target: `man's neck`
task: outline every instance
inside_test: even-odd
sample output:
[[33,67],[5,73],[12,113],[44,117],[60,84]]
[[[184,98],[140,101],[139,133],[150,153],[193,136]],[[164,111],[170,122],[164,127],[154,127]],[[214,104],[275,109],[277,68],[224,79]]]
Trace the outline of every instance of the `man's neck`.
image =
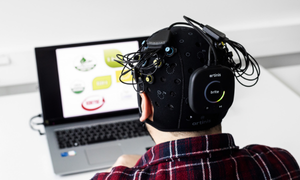
[[175,140],[188,138],[193,137],[197,137],[206,135],[217,134],[222,133],[221,129],[221,125],[216,126],[208,130],[203,131],[189,132],[164,132],[157,129],[148,124],[146,124],[146,126],[149,132],[156,144],[160,144],[161,143]]

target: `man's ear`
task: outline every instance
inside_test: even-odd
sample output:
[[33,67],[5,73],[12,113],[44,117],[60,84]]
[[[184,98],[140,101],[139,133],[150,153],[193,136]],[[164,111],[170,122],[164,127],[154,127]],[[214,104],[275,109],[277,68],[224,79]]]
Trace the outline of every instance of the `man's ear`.
[[141,105],[142,113],[140,119],[141,122],[143,122],[148,118],[151,116],[152,116],[152,105],[149,99],[145,93],[145,92],[141,93],[140,92],[141,100]]

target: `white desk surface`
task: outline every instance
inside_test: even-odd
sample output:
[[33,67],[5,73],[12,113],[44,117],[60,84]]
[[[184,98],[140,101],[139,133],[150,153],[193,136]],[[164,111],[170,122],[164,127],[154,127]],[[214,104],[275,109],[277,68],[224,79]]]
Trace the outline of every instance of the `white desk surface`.
[[[223,132],[227,132],[233,134],[236,144],[241,147],[250,144],[262,144],[274,147],[280,147],[286,149],[291,152],[298,162],[300,162],[300,147],[299,143],[300,131],[299,132],[300,119],[299,115],[300,109],[300,98],[293,92],[262,68],[261,77],[259,83],[255,86],[251,88],[246,88],[236,83],[236,92],[234,104],[223,121]],[[40,136],[36,131],[32,131],[29,126],[29,119],[37,114],[41,113],[40,98],[39,93],[29,93],[23,94],[0,97],[0,118],[1,122],[0,131],[0,141],[1,145],[0,152],[0,179],[10,180],[19,177],[32,180],[39,179],[51,180],[54,179],[76,179],[88,179],[92,178],[96,171],[66,176],[58,176],[54,174],[45,136]]]

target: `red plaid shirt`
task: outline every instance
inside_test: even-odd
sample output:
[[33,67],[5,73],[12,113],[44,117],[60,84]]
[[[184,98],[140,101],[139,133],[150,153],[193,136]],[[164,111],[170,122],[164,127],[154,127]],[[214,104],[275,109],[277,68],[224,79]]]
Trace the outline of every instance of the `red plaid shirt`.
[[249,179],[254,180],[267,179],[279,180],[284,179],[300,179],[300,171],[297,163],[290,153],[285,150],[277,148],[272,148],[260,145],[253,145],[247,146],[242,149],[235,145],[233,138],[230,134],[216,134],[178,140],[167,142],[154,146],[145,153],[137,163],[135,167],[131,168],[120,166],[113,168],[111,172],[107,173],[100,173],[95,175],[93,180],[112,179],[118,180],[123,179],[133,179],[137,180],[154,179],[159,179],[163,180],[170,179],[184,180],[199,179],[214,179],[218,180],[225,179],[238,179],[242,180]]

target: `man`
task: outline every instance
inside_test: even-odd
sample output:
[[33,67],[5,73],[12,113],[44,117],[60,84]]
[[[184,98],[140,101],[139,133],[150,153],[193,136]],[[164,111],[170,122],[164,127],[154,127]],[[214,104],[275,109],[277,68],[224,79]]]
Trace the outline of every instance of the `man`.
[[[135,155],[122,155],[108,172],[96,174],[93,179],[300,179],[300,171],[297,162],[286,150],[260,145],[250,145],[241,149],[234,144],[233,137],[229,134],[222,134],[221,122],[233,102],[234,88],[234,75],[242,85],[249,86],[253,85],[257,82],[259,74],[259,67],[254,58],[239,44],[229,39],[221,32],[209,26],[205,26],[185,16],[187,23],[175,23],[168,28],[158,31],[151,36],[136,53],[126,55],[121,58],[123,65],[129,69],[125,74],[131,71],[134,77],[139,95],[140,121],[144,123],[156,145],[146,152],[143,156]],[[235,63],[232,59],[232,55],[229,51],[226,44],[232,47],[235,51],[239,51],[245,57],[244,62]],[[239,78],[243,78],[254,83],[246,85]],[[252,73],[247,73],[248,67],[252,68]],[[186,27],[178,26],[178,24],[184,24]]]

